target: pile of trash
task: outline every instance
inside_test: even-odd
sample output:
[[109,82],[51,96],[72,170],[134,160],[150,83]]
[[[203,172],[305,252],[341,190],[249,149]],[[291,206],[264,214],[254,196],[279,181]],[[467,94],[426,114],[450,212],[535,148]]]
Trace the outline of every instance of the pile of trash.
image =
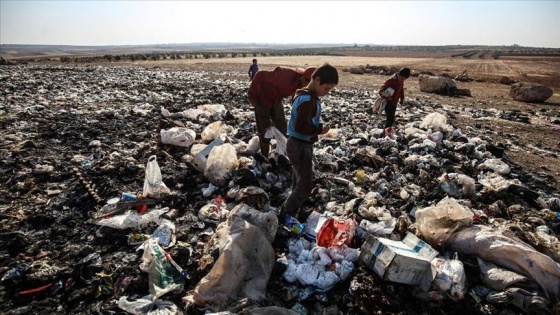
[[261,156],[252,109],[246,97],[249,82],[209,72],[119,66],[55,65],[20,65],[0,67],[0,124],[4,132],[0,135],[0,230],[0,311],[12,314],[86,313],[109,314],[352,314],[391,313],[492,314],[520,313],[545,314],[560,313],[560,194],[535,176],[508,162],[505,151],[475,129],[459,130],[447,122],[448,106],[432,102],[421,94],[408,99],[399,114],[396,140],[383,137],[384,115],[371,114],[374,92],[337,89],[324,98],[324,117],[333,128],[319,140],[314,149],[315,189],[302,210],[308,215],[304,223],[288,216],[286,222],[278,222],[277,211],[291,191],[291,165],[285,154],[285,138],[272,127],[268,133],[274,146],[270,157]]

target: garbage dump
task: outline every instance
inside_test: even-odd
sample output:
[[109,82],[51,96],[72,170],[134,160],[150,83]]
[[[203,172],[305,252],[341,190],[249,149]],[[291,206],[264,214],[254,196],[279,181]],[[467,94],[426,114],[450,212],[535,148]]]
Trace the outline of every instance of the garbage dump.
[[465,110],[437,102],[423,92],[411,93],[399,111],[396,140],[383,137],[383,116],[369,114],[373,95],[364,91],[337,89],[324,98],[324,116],[334,128],[319,139],[314,152],[314,191],[302,210],[309,215],[302,222],[288,216],[287,222],[278,222],[276,213],[291,191],[291,164],[285,156],[285,139],[273,128],[267,133],[273,140],[270,158],[260,155],[252,109],[246,98],[248,86],[244,71],[223,77],[222,72],[116,66],[30,64],[0,67],[0,182],[0,278],[1,313],[16,314],[408,314],[428,313],[449,314],[551,314],[560,312],[560,194],[540,176],[511,163],[501,146],[475,127],[459,129],[451,124],[450,115],[482,116],[465,98]]

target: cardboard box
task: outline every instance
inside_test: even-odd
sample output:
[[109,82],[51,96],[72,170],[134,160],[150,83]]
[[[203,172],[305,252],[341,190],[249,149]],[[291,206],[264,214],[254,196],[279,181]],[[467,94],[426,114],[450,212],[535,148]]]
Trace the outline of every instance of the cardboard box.
[[436,272],[430,263],[439,253],[428,244],[421,240],[412,233],[408,233],[402,241],[395,241],[370,235],[361,248],[360,261],[382,278],[389,281],[406,284],[419,285],[422,289],[427,290],[435,276]]

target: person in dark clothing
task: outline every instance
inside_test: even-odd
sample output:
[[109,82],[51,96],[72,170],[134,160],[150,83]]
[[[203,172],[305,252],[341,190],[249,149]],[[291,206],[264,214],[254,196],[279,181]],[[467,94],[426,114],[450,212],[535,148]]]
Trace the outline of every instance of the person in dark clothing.
[[289,96],[293,99],[295,92],[308,84],[311,80],[311,76],[317,67],[298,68],[279,66],[271,70],[260,70],[254,77],[250,85],[248,92],[248,99],[254,109],[261,152],[267,159],[270,151],[270,139],[265,137],[266,130],[272,125],[276,127],[280,132],[286,136],[287,126],[282,99]]
[[257,59],[253,59],[252,62],[252,64],[249,69],[248,73],[250,80],[253,80],[254,76],[255,76],[259,69],[257,62]]
[[399,101],[402,106],[404,102],[404,81],[409,77],[411,72],[409,68],[404,67],[390,77],[381,87],[378,92],[379,96],[388,101],[385,107],[386,119],[384,130],[385,135],[394,140],[394,134],[393,127],[395,120],[397,105]]
[[313,145],[318,139],[318,135],[328,132],[330,128],[328,126],[321,123],[322,104],[320,98],[325,95],[337,85],[339,80],[337,68],[327,63],[314,70],[311,81],[306,88],[298,90],[292,105],[290,117],[288,125],[287,154],[292,166],[292,191],[281,208],[279,215],[279,222],[285,224],[286,215],[294,216],[298,215],[298,219],[302,222],[305,221],[307,213],[298,213],[302,205],[310,195],[313,187],[313,170],[312,165],[313,149]]

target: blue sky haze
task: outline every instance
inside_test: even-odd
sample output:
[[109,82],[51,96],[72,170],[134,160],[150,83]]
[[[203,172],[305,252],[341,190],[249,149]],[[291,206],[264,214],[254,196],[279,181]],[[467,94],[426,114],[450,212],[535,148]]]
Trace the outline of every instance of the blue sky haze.
[[211,42],[252,43],[314,43],[394,45],[513,45],[560,48],[560,1],[24,1],[10,1],[0,0],[0,44],[102,45],[130,45]]

